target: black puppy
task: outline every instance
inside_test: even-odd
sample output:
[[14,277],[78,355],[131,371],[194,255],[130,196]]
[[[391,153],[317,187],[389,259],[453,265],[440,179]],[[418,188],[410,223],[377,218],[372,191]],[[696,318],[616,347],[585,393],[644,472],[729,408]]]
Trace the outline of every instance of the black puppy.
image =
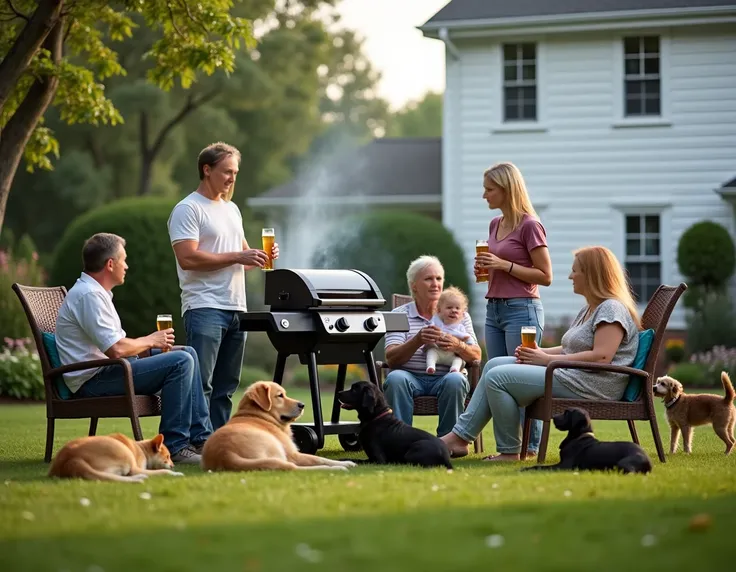
[[568,435],[560,445],[560,463],[553,465],[538,465],[521,470],[619,470],[625,473],[649,473],[652,468],[651,462],[645,451],[637,444],[630,442],[602,442],[596,439],[592,431],[591,422],[588,412],[579,408],[570,408],[563,413],[553,417],[555,427],[562,431],[568,431]]
[[378,464],[411,464],[426,467],[444,466],[448,469],[452,469],[449,450],[444,442],[438,438],[422,430],[409,426],[394,416],[383,394],[377,386],[367,381],[361,381],[353,384],[350,389],[339,393],[338,398],[343,408],[357,411],[360,422],[359,440],[370,462]]

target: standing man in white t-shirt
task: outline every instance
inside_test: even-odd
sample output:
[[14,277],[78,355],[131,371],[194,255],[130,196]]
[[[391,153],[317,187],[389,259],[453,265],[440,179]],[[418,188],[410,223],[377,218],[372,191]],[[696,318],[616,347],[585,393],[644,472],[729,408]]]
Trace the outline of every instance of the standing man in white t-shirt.
[[[198,158],[199,187],[175,206],[168,221],[169,232],[176,258],[187,344],[195,348],[199,358],[204,393],[208,401],[213,430],[217,430],[229,420],[232,407],[232,396],[239,384],[247,334],[239,329],[239,313],[246,311],[245,270],[264,267],[269,258],[264,251],[250,248],[245,239],[241,214],[237,206],[231,201],[241,156],[235,147],[219,142],[210,145],[201,151]],[[278,246],[274,245],[271,257],[278,258]]]

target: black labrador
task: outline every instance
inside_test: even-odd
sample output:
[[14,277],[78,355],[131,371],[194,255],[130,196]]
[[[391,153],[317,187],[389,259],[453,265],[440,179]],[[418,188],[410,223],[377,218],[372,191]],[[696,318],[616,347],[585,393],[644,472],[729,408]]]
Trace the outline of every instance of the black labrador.
[[430,467],[442,466],[452,470],[449,450],[444,442],[427,432],[406,424],[395,417],[383,394],[375,384],[365,381],[353,383],[350,389],[338,392],[338,398],[343,408],[357,411],[360,423],[359,440],[371,463],[382,464],[409,464]]
[[591,422],[588,412],[579,408],[571,408],[553,418],[555,427],[562,431],[568,431],[568,435],[560,445],[560,463],[553,465],[538,465],[521,470],[618,470],[624,473],[649,473],[652,469],[652,463],[644,450],[638,445],[632,442],[602,442],[595,438],[592,429]]

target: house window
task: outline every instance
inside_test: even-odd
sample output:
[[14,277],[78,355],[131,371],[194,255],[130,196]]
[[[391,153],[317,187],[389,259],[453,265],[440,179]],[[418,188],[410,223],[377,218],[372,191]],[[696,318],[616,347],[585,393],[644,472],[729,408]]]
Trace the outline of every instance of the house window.
[[536,45],[532,43],[524,43],[522,44],[507,44],[503,46],[504,79],[503,83],[504,91],[504,121],[537,121],[537,53]]
[[625,265],[637,301],[644,303],[648,302],[654,292],[661,283],[661,270],[662,266],[661,251],[660,214],[630,214],[625,216],[626,236],[626,252]]
[[648,116],[661,116],[661,85],[660,54],[660,39],[656,36],[642,36],[624,38],[624,77],[625,115],[629,117]]

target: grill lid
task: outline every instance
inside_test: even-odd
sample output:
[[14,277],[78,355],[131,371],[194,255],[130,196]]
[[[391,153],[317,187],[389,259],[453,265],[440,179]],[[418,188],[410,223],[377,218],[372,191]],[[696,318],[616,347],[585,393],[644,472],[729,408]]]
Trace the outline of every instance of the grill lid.
[[266,273],[264,302],[274,310],[303,310],[321,307],[381,308],[386,303],[376,283],[366,274],[358,270],[307,269],[276,269]]

